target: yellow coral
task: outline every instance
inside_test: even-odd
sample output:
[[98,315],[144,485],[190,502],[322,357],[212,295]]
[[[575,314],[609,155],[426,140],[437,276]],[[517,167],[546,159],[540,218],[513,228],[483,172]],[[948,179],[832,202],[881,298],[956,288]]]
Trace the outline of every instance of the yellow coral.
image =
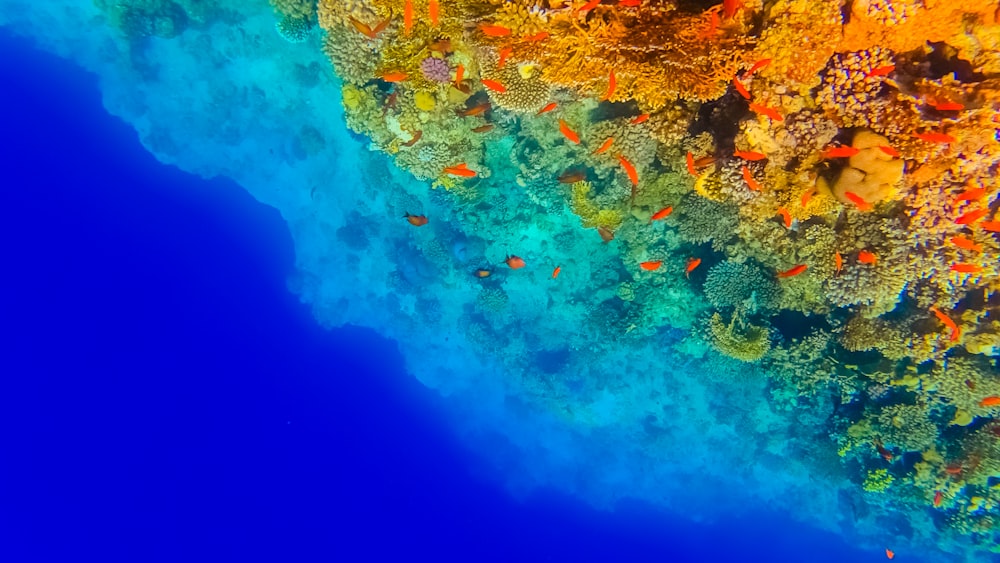
[[746,362],[756,361],[764,357],[770,349],[771,345],[768,330],[764,327],[755,326],[748,323],[744,323],[738,314],[734,314],[732,320],[726,325],[719,313],[714,313],[708,322],[708,332],[711,344],[722,353],[732,358]]

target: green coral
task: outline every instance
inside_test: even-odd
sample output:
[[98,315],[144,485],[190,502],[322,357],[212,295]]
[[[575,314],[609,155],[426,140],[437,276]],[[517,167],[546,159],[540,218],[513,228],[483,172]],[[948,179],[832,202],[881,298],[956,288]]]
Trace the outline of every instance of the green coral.
[[300,43],[305,42],[308,38],[312,29],[313,25],[309,19],[293,16],[285,16],[275,23],[275,27],[278,33],[282,38],[291,43]]
[[585,228],[604,228],[613,232],[619,228],[624,220],[624,215],[620,209],[601,209],[589,198],[592,187],[591,182],[582,181],[572,184],[572,191],[571,208],[574,213],[579,216]]
[[919,405],[896,404],[885,407],[878,413],[874,426],[875,431],[887,446],[896,446],[905,451],[919,452],[933,446],[938,436],[938,430],[935,424],[928,419],[926,407]]
[[739,314],[735,314],[729,323],[725,323],[719,313],[715,313],[708,321],[708,333],[711,344],[720,352],[730,357],[746,362],[756,361],[764,357],[771,348],[769,332],[766,327],[757,326],[744,322]]

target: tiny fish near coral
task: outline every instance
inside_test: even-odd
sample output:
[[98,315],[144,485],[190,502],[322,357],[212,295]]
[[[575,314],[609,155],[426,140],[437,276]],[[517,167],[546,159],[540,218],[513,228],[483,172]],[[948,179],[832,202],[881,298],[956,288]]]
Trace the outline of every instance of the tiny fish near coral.
[[984,408],[1000,406],[1000,396],[990,396],[983,399],[979,402],[979,406]]
[[807,270],[808,266],[805,264],[801,264],[793,267],[788,270],[784,271],[780,271],[776,274],[778,278],[787,278],[796,276],[801,274]]
[[522,268],[526,266],[526,262],[521,258],[515,255],[508,255],[504,262],[511,268],[515,270]]
[[654,221],[666,219],[673,211],[673,206],[668,206],[658,211],[651,216],[651,222]]
[[845,158],[853,156],[859,153],[861,151],[856,148],[848,146],[829,147],[821,153],[821,158],[825,159],[840,158]]
[[982,271],[982,267],[978,265],[967,263],[954,263],[950,265],[950,270],[959,273],[978,273]]
[[947,144],[955,142],[957,139],[953,136],[944,133],[936,132],[915,133],[913,136],[921,140],[932,143]]
[[869,251],[865,250],[860,250],[858,256],[858,262],[865,264],[872,265],[876,264],[877,260],[877,256],[873,253]]
[[418,227],[426,225],[428,222],[428,218],[424,215],[412,215],[407,212],[403,215],[411,225]]
[[741,169],[742,176],[751,191],[761,191],[761,186],[753,177],[751,172],[748,167],[744,165]]
[[575,144],[580,144],[580,139],[577,133],[571,129],[568,125],[564,120],[560,119],[559,122],[559,129],[563,136],[571,142]]
[[762,160],[768,158],[765,154],[759,152],[753,151],[742,151],[738,150],[734,152],[734,156],[745,160],[754,161]]
[[961,331],[957,324],[948,316],[940,311],[937,307],[931,306],[929,309],[938,319],[941,322],[951,329],[950,341],[956,341],[960,338]]
[[595,150],[592,154],[596,155],[601,154],[609,150],[613,143],[613,138],[609,137],[609,138],[605,140],[599,148]]
[[633,186],[637,186],[639,182],[637,172],[635,168],[631,162],[623,155],[619,155],[618,158],[620,163],[622,167],[625,171]]
[[654,271],[660,268],[662,264],[662,260],[658,260],[656,261],[646,261],[639,264],[640,268],[646,271]]
[[783,223],[786,229],[790,229],[792,225],[792,219],[790,214],[788,210],[784,207],[779,207],[777,211],[778,215],[782,216]]
[[689,274],[700,265],[702,261],[700,258],[690,257],[687,262],[685,270],[685,277],[689,278]]

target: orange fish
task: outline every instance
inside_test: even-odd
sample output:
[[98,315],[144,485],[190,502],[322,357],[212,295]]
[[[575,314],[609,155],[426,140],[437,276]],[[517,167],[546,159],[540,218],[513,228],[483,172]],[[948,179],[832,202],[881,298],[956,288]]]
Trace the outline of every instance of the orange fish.
[[427,224],[428,220],[426,216],[422,215],[413,215],[407,212],[403,215],[411,225],[419,227]]
[[949,317],[933,306],[928,309],[938,318],[938,320],[951,329],[950,341],[956,341],[960,338],[961,331],[957,324]]
[[893,559],[895,555],[893,551],[887,548],[885,550],[886,557],[889,559]]
[[840,146],[836,147],[831,147],[822,152],[821,158],[825,159],[836,158],[844,158],[853,156],[859,153],[861,151],[856,148],[848,146]]
[[943,493],[940,491],[936,491],[933,498],[933,506],[938,508],[941,504],[943,499]]
[[441,38],[429,44],[428,45],[428,49],[432,51],[438,52],[444,54],[453,52],[452,44],[450,40],[446,38]]
[[990,396],[983,399],[979,402],[979,406],[984,408],[991,407],[1000,406],[1000,397],[996,396]]
[[625,171],[631,182],[632,182],[633,186],[637,186],[639,182],[637,172],[632,163],[623,155],[619,155],[618,159],[622,167]]
[[455,83],[457,84],[461,83],[464,77],[464,68],[463,64],[459,63],[456,70],[456,74]]
[[706,12],[709,14],[709,21],[704,30],[699,34],[698,39],[707,39],[712,37],[717,34],[720,22],[718,6],[711,8]]
[[555,102],[551,102],[538,111],[536,115],[541,115],[545,113],[547,113],[553,110],[557,107],[557,103]]
[[478,269],[472,274],[479,278],[485,278],[489,277],[492,273],[490,270],[486,269]]
[[502,69],[505,65],[508,58],[514,49],[508,45],[503,47],[499,51],[499,57],[497,65],[497,68]]
[[646,261],[639,264],[640,268],[647,271],[654,271],[660,268],[662,264],[662,260],[658,260],[656,261]]
[[978,224],[984,231],[993,232],[1000,232],[1000,221],[984,221]]
[[858,261],[865,264],[874,265],[877,261],[877,256],[873,253],[869,251],[865,250],[860,250],[858,256]]
[[439,0],[429,0],[428,5],[428,13],[431,24],[433,27],[437,27],[439,24],[439,10]]
[[641,4],[641,0],[619,0],[618,6],[629,7],[639,7]]
[[480,82],[488,89],[494,91],[498,93],[505,93],[507,90],[503,84],[498,81],[490,79],[484,79]]
[[778,278],[787,278],[796,276],[806,271],[808,267],[806,264],[801,264],[795,266],[788,270],[784,271],[780,271],[776,274]]
[[654,221],[666,219],[672,212],[673,209],[672,206],[668,206],[653,214],[650,221]]
[[755,191],[760,191],[761,186],[754,178],[751,172],[746,165],[741,167],[741,171],[742,175],[748,186],[750,190]]
[[630,124],[639,124],[643,123],[649,119],[649,114],[642,114],[631,120]]
[[349,20],[353,27],[359,32],[371,39],[376,39],[377,35],[371,27],[364,23],[352,17],[349,17]]
[[869,72],[865,72],[866,77],[880,76],[884,77],[893,72],[896,66],[891,64],[877,67],[873,69]]
[[582,171],[578,170],[568,170],[558,177],[558,181],[561,183],[568,184],[574,183],[582,181],[586,179],[586,173]]
[[951,101],[944,102],[930,102],[930,105],[935,109],[939,111],[959,111],[965,109],[965,107],[963,104]]
[[950,242],[954,245],[960,248],[976,252],[983,252],[983,246],[975,243],[972,240],[962,236],[955,236],[950,239]]
[[703,157],[699,158],[694,161],[694,165],[696,169],[713,164],[716,160],[715,156],[708,155]]
[[802,207],[806,207],[812,197],[816,192],[815,188],[809,188],[802,194],[800,199]]
[[954,222],[961,225],[971,225],[988,214],[990,209],[981,209],[979,210],[971,211],[967,212],[956,218]]
[[724,16],[728,19],[732,19],[735,15],[737,11],[742,7],[743,2],[740,0],[723,0],[723,12]]
[[874,442],[876,449],[879,454],[884,460],[888,462],[892,462],[894,456],[892,452],[886,448],[880,440],[876,439]]
[[526,263],[523,259],[514,255],[508,255],[505,262],[510,268],[516,270],[525,267]]
[[476,172],[467,168],[465,164],[461,162],[461,164],[449,167],[444,168],[443,171],[446,174],[462,177],[476,177]]
[[477,116],[482,114],[491,109],[491,104],[488,102],[484,102],[468,108],[456,110],[456,112],[459,116],[464,117]]
[[979,199],[986,195],[987,191],[983,188],[970,188],[957,195],[953,200],[954,205],[956,203],[974,201]]
[[408,75],[405,73],[397,71],[392,72],[387,72],[380,75],[380,78],[386,82],[393,83],[397,83],[401,82],[406,79]]
[[844,196],[852,202],[856,206],[858,210],[863,211],[872,211],[872,205],[858,195],[849,191],[844,193]]
[[753,103],[749,103],[749,107],[751,110],[759,115],[765,116],[775,121],[783,121],[783,117],[778,112],[775,108],[770,107]]
[[734,151],[734,156],[745,160],[754,161],[762,160],[768,158],[763,153],[752,151]]
[[894,148],[890,146],[886,145],[881,145],[876,147],[883,152],[891,157],[896,158],[900,158],[900,153]]
[[746,72],[744,76],[747,77],[751,76],[754,72],[768,65],[773,59],[766,58],[758,61],[751,66],[750,69]]
[[842,255],[836,250],[834,254],[835,268],[835,273],[839,273],[841,271],[843,263]]
[[790,214],[788,210],[784,207],[778,207],[777,213],[782,217],[784,226],[787,229],[791,228],[792,224],[792,219]]
[[412,0],[405,0],[404,9],[404,35],[409,36],[411,32],[413,25],[413,18],[414,14]]
[[956,141],[956,138],[950,135],[938,132],[926,132],[914,134],[913,136],[924,141],[933,143],[946,144],[951,143]]
[[494,25],[484,24],[480,25],[480,29],[485,35],[490,36],[499,37],[508,36],[512,33],[510,29],[502,26]]
[[525,36],[522,40],[526,42],[538,42],[543,40],[549,37],[549,33],[543,31],[530,36]]
[[697,169],[696,171],[693,155],[689,150],[686,154],[686,163],[687,171],[693,176],[698,176]]
[[568,125],[564,120],[560,119],[559,122],[559,129],[562,134],[571,142],[575,144],[580,144],[580,139],[577,133],[571,129]]
[[490,131],[494,129],[494,124],[485,124],[471,129],[472,132],[477,133],[484,133]]
[[750,93],[739,79],[738,77],[734,77],[732,82],[736,90],[743,98],[747,100],[751,99]]
[[613,138],[609,136],[609,138],[605,140],[599,148],[592,153],[596,155],[604,153],[612,146],[613,142]]
[[700,258],[690,257],[687,262],[685,269],[685,277],[689,278],[689,274],[700,265],[702,261]]
[[601,0],[590,0],[579,8],[577,10],[580,14],[591,10],[597,7],[601,2]]
[[422,130],[418,130],[412,134],[412,138],[408,141],[402,143],[402,146],[407,147],[411,147],[419,141],[422,136]]
[[602,96],[601,101],[605,101],[609,100],[614,93],[616,88],[616,78],[613,68],[609,72],[608,84],[607,89],[604,95]]
[[556,279],[559,275],[561,271],[561,266],[556,266],[552,274],[552,279]]
[[977,273],[982,271],[982,267],[974,264],[968,263],[954,263],[950,265],[950,270],[959,273]]

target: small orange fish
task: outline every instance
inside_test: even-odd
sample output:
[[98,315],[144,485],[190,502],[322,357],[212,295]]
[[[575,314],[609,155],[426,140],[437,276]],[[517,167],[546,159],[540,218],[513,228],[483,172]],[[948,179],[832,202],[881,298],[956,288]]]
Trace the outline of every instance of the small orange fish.
[[749,103],[749,107],[751,110],[759,115],[765,116],[775,121],[783,121],[783,117],[778,112],[775,108],[770,107],[753,103]]
[[841,270],[843,265],[843,261],[842,256],[839,251],[835,251],[834,255],[835,267],[835,273],[839,273]]
[[601,154],[609,150],[613,143],[613,139],[614,138],[610,137],[605,140],[599,148],[593,152],[594,155]]
[[734,156],[745,160],[754,161],[762,160],[768,157],[762,153],[753,151],[738,151],[734,151]]
[[380,78],[386,82],[393,83],[397,83],[401,82],[406,79],[408,75],[405,73],[397,71],[387,72],[380,75]]
[[821,153],[821,158],[825,159],[838,158],[844,158],[853,156],[859,153],[861,151],[856,148],[848,146],[829,147]]
[[900,153],[894,148],[890,146],[886,145],[881,145],[876,147],[883,152],[891,157],[896,158],[900,158]]
[[984,188],[969,188],[956,196],[953,200],[954,205],[955,203],[975,201],[985,196],[987,192]]
[[802,207],[806,207],[812,197],[816,192],[816,188],[809,188],[802,194],[800,199]]
[[693,155],[689,150],[686,154],[686,163],[687,171],[693,176],[698,176],[697,169],[696,171],[695,164]]
[[561,271],[561,266],[556,266],[551,275],[552,279],[556,279],[559,275]]
[[806,264],[801,264],[795,266],[788,270],[784,271],[780,271],[776,274],[778,278],[787,278],[796,276],[806,271],[808,267]]
[[915,133],[913,136],[924,141],[932,143],[946,144],[951,143],[956,141],[956,138],[950,135],[938,132],[925,132],[923,133]]
[[745,73],[744,77],[748,77],[758,70],[768,65],[773,59],[766,58],[758,61],[751,66],[749,70]]
[[888,462],[892,462],[894,456],[892,452],[886,448],[880,440],[876,439],[874,442],[876,449],[879,454],[884,460]]
[[892,559],[894,559],[895,553],[891,550],[887,548],[885,550],[886,557],[891,560]]
[[748,167],[744,165],[741,167],[741,171],[742,175],[750,190],[755,191],[760,191],[761,186],[754,178],[751,172]]
[[957,324],[949,317],[932,305],[929,309],[938,319],[941,322],[951,329],[950,341],[956,341],[960,338],[961,331]]
[[743,4],[742,0],[723,0],[723,13],[726,19],[732,19],[735,15],[737,11],[741,8]]
[[580,144],[580,139],[577,133],[571,129],[568,125],[564,120],[560,119],[559,122],[559,129],[562,134],[571,142],[575,144]]
[[538,111],[536,115],[541,115],[548,112],[552,111],[557,107],[557,103],[555,102],[551,102]]
[[972,240],[962,236],[955,236],[950,239],[950,242],[954,245],[960,248],[976,252],[983,252],[983,246],[975,243]]
[[488,132],[494,129],[494,124],[485,124],[471,129],[472,132],[477,133],[483,133]]
[[474,271],[473,275],[479,278],[485,278],[489,277],[492,273],[491,270],[490,270],[482,268]]
[[511,33],[510,29],[502,26],[494,25],[484,24],[479,26],[481,32],[488,36],[499,37],[509,36]]
[[985,231],[992,232],[1000,232],[1000,221],[984,221],[977,225]]
[[858,261],[864,264],[874,265],[877,261],[877,256],[873,253],[869,251],[865,250],[860,250],[858,256]]
[[936,491],[933,498],[933,506],[938,508],[941,504],[943,499],[943,495],[942,491]]
[[637,172],[632,163],[623,155],[619,155],[618,159],[622,167],[625,171],[630,180],[634,186],[638,186],[639,181],[638,177]]
[[376,39],[377,35],[371,27],[364,23],[352,17],[349,17],[349,20],[353,27],[359,32],[371,39]]
[[468,117],[481,115],[492,108],[490,102],[484,102],[465,109],[456,110],[457,115],[464,117]]
[[869,72],[864,72],[867,77],[879,76],[883,77],[893,72],[896,66],[891,64],[877,67],[873,69]]
[[645,122],[650,118],[649,114],[642,114],[631,120],[631,122],[630,123],[635,125],[640,124]]
[[616,88],[616,78],[615,73],[612,68],[609,72],[608,85],[605,94],[601,97],[600,101],[608,101],[612,97],[615,92]]
[[597,7],[601,2],[601,0],[590,0],[579,8],[576,10],[580,13],[584,13],[593,9]]
[[522,40],[526,42],[538,42],[543,40],[549,37],[549,33],[543,31],[530,36],[525,36]]
[[490,79],[484,79],[480,82],[488,89],[498,93],[505,93],[507,90],[503,84],[498,81]]
[[716,157],[709,155],[699,158],[694,161],[694,165],[696,169],[706,166],[710,165],[716,162]]
[[950,265],[950,270],[959,273],[978,273],[982,271],[982,267],[974,264],[968,263],[954,263]]
[[646,261],[639,264],[640,268],[647,271],[654,271],[660,268],[662,264],[662,260],[658,260],[656,261]]
[[576,170],[568,170],[558,177],[558,182],[566,184],[570,184],[582,181],[586,179],[586,174],[584,171]]
[[517,256],[513,255],[508,255],[504,262],[511,268],[515,270],[522,268],[526,266],[526,262],[521,258]]
[[790,214],[788,210],[784,207],[778,207],[777,213],[782,217],[783,223],[786,229],[790,229],[792,225],[792,219]]
[[427,217],[423,215],[413,215],[405,212],[404,216],[411,225],[419,227],[426,225],[428,221]]
[[470,169],[469,170],[463,162],[461,164],[444,168],[443,172],[446,174],[462,177],[476,177],[476,172]]
[[407,147],[411,147],[419,141],[422,136],[422,130],[418,130],[412,134],[412,138],[408,141],[402,143],[402,146]]
[[618,5],[624,7],[639,7],[641,4],[641,0],[619,0]]
[[872,205],[857,194],[848,191],[844,193],[844,196],[852,202],[856,206],[858,210],[864,212],[872,210]]
[[457,84],[461,83],[464,77],[464,64],[459,63],[457,67],[456,72],[455,83]]
[[414,12],[413,7],[412,0],[405,0],[404,7],[404,35],[409,36],[412,32]]
[[502,69],[505,65],[508,58],[514,49],[509,45],[503,47],[499,50],[498,57],[499,55],[497,66],[498,69]]
[[702,261],[700,258],[690,257],[687,262],[685,269],[685,277],[689,279],[689,274],[700,265]]
[[963,104],[951,101],[947,101],[945,102],[930,102],[930,105],[935,109],[939,111],[958,111],[966,109]]
[[738,77],[734,77],[732,82],[736,90],[743,98],[747,100],[751,99],[750,93],[739,79]]
[[444,54],[453,52],[452,44],[450,40],[446,38],[441,38],[427,45],[430,51],[438,52]]
[[673,209],[672,206],[668,206],[653,214],[650,221],[654,221],[666,219],[672,212]]
[[989,209],[981,209],[979,210],[971,211],[967,212],[956,218],[954,222],[961,225],[971,225],[980,219],[984,217],[989,213]]
[[429,0],[428,5],[428,11],[429,19],[433,28],[439,26],[440,11],[439,4],[439,0]]
[[1000,397],[996,396],[990,396],[983,399],[979,402],[979,406],[984,408],[989,407],[993,407],[1000,406]]

